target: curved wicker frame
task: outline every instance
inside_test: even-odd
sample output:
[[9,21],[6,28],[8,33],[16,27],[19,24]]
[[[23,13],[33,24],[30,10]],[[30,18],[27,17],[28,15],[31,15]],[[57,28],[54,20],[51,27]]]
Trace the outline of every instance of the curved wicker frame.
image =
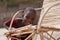
[[[37,27],[38,28],[33,29],[32,27],[33,30],[26,31],[25,34],[27,33],[31,33],[32,34],[28,36],[25,40],[30,40],[28,39],[32,38],[32,40],[35,40],[37,38],[33,36],[38,36],[35,34],[39,34],[41,39],[41,40],[45,40],[44,39],[43,33],[46,32],[52,39],[57,40],[53,37],[48,33],[47,33],[49,30],[54,31],[52,30],[57,31],[55,30],[59,31],[58,30],[60,31],[60,29],[58,29],[52,28],[54,29],[50,28],[46,28],[41,26],[41,24],[45,15],[46,15],[49,10],[50,9],[55,6],[58,5],[60,5],[60,1],[56,1],[58,2],[53,2],[51,6],[47,8],[46,9],[43,13],[43,15],[40,15],[39,21]],[[12,24],[15,17],[18,13],[22,11],[23,10],[20,10],[16,13],[15,14],[12,18],[12,20],[10,24],[9,31],[11,31]],[[19,31],[18,31],[21,35],[20,31],[23,30],[29,30],[25,28],[29,28],[32,29],[29,27],[24,27],[19,29],[21,30]],[[47,38],[49,40],[51,39],[47,37],[44,38]],[[32,26],[31,24],[30,26]],[[41,9],[41,8],[40,7],[40,9]],[[29,25],[28,24],[28,26],[29,26]],[[46,29],[47,29],[47,30],[46,31]],[[16,31],[16,30],[15,29],[15,31]],[[18,40],[18,39],[17,38],[17,40]]]

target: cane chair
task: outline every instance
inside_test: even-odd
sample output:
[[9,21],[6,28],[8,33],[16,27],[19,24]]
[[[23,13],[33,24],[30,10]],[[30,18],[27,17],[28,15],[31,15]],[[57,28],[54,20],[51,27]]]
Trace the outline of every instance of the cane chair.
[[[7,37],[10,38],[12,38],[10,37],[16,35],[16,36],[25,34],[30,33],[32,33],[24,40],[45,40],[44,38],[48,39],[46,40],[51,40],[50,38],[51,38],[54,40],[56,40],[52,35],[54,31],[60,31],[60,28],[53,26],[55,27],[51,26],[47,25],[49,24],[45,25],[47,24],[42,24],[44,17],[51,8],[55,6],[60,5],[60,1],[55,1],[57,2],[54,2],[48,7],[43,11],[43,8],[37,8],[34,10],[38,10],[42,9],[42,12],[41,12],[39,20],[37,25],[32,26],[34,25],[30,25],[32,24],[22,27],[18,28],[14,30],[12,28],[13,21],[16,16],[18,13],[23,11],[24,10],[20,10],[16,13],[14,15],[12,18],[10,25],[8,34],[11,34]],[[45,33],[50,36],[51,37],[49,38],[47,37],[46,37],[42,34]],[[49,31],[52,31],[51,35],[47,32]],[[16,38],[16,40],[20,40],[18,39]],[[38,39],[39,36],[40,39]],[[42,13],[43,13],[43,14],[42,15]]]

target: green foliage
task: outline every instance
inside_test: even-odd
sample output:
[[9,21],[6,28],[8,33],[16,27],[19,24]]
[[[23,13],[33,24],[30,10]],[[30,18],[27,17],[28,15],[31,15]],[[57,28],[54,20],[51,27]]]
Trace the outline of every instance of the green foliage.
[[15,5],[15,0],[6,0],[8,6],[12,6]]
[[38,1],[42,1],[40,0],[0,0],[0,4],[2,2],[3,4],[3,2],[7,4],[9,6],[19,5],[21,3],[33,3]]

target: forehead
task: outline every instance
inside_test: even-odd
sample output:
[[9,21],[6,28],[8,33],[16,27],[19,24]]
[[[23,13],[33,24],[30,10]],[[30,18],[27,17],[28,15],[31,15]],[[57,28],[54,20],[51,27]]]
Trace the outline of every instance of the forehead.
[[32,15],[36,14],[36,11],[34,10],[26,10],[28,11],[24,12],[24,15],[28,16],[26,15]]
[[30,9],[32,8],[28,9],[30,8],[24,10],[24,17],[31,17],[33,14],[33,16],[36,15],[36,10],[34,9]]
[[28,17],[36,16],[36,14],[34,13],[28,13],[23,16]]

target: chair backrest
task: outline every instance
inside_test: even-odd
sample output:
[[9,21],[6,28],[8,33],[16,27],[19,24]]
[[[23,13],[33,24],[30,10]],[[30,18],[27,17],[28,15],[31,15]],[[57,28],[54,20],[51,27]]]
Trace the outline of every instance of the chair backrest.
[[[23,10],[20,10],[18,11],[13,15],[10,25],[9,29],[10,31],[13,23],[14,18],[18,15],[18,14],[23,12]],[[35,8],[35,10],[41,10],[43,8]]]
[[47,13],[51,8],[55,6],[60,5],[60,1],[55,1],[57,2],[50,3],[52,4],[43,11],[45,12],[42,11],[40,16],[37,28],[38,30],[40,28],[44,18]]

